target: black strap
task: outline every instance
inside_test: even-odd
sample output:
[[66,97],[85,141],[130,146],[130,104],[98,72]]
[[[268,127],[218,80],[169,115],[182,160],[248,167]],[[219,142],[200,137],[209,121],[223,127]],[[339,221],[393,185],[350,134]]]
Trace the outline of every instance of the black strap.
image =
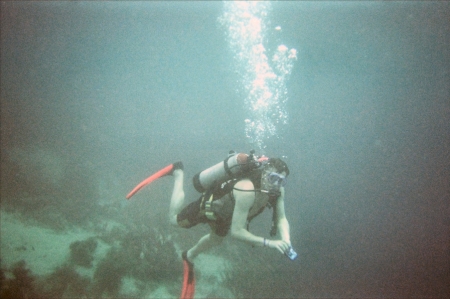
[[250,223],[253,219],[254,218],[264,211],[265,208],[268,207],[273,209],[272,218],[272,223],[270,232],[270,236],[275,236],[277,233],[277,225],[278,221],[277,220],[278,216],[277,215],[277,207],[276,209],[277,203],[277,198],[275,197],[270,197],[269,199],[269,203],[265,206],[261,207],[259,211],[254,215],[251,217],[247,219],[247,231],[249,231],[249,227]]
[[231,156],[229,156],[224,160],[223,164],[224,162],[224,168],[229,177],[233,177],[233,174],[230,169],[228,165],[228,161]]
[[270,236],[275,236],[277,233],[277,215],[277,209],[276,204],[275,202],[275,206],[272,206],[273,210],[272,217],[272,226],[270,232]]

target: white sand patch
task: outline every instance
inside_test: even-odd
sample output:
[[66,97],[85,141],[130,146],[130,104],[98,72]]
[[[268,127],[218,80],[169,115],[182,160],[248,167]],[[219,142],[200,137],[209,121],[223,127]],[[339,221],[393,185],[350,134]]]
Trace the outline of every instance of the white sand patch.
[[134,278],[127,276],[122,278],[122,282],[120,290],[120,293],[128,297],[132,297],[132,294],[137,294],[139,293],[139,289],[138,289],[136,280]]
[[[137,298],[141,299],[168,298],[174,298],[174,295],[169,292],[169,289],[173,289],[174,287],[172,282],[144,282],[140,281],[128,276],[122,278],[122,281],[120,290],[121,298]],[[181,292],[181,284],[180,286],[180,294]],[[175,296],[176,299],[179,296]]]
[[[94,233],[79,229],[67,232],[56,232],[49,229],[27,225],[20,221],[12,214],[0,210],[1,221],[0,224],[0,239],[1,259],[2,267],[9,267],[20,260],[24,260],[33,274],[40,275],[50,274],[57,267],[67,262],[70,255],[70,244],[75,241],[80,240],[84,240],[95,235]],[[99,242],[95,255],[96,260],[98,260],[98,256],[106,254],[109,245]],[[83,274],[87,274],[92,277],[92,269],[85,269]]]
[[[147,296],[144,297],[146,298],[172,298],[173,296],[174,295],[170,294],[165,285],[161,284],[157,289],[153,291]],[[181,289],[180,292],[181,294]]]

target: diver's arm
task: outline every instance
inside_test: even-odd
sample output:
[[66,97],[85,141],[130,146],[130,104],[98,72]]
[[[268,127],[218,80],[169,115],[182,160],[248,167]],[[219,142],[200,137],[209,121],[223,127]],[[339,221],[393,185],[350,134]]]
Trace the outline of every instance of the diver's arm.
[[288,221],[285,214],[284,200],[284,196],[285,192],[284,187],[280,187],[281,194],[277,201],[277,226],[282,240],[286,242],[289,246],[291,246],[290,235],[290,229]]
[[[239,240],[254,246],[267,246],[278,250],[279,252],[284,253],[288,249],[288,245],[286,242],[279,240],[265,240],[265,238],[254,235],[246,230],[246,226],[248,213],[254,202],[255,198],[255,194],[253,191],[254,187],[250,180],[244,180],[239,182],[234,186],[237,188],[233,191],[235,199],[235,206],[232,218],[231,231],[231,236]],[[249,191],[240,191],[236,189],[245,190]]]
[[236,184],[233,193],[235,200],[235,207],[233,213],[231,226],[230,231],[232,237],[255,246],[264,246],[264,238],[256,236],[247,231],[246,228],[248,213],[254,202],[255,198],[255,192],[251,191],[255,188],[254,187],[252,182],[248,180],[242,180]]

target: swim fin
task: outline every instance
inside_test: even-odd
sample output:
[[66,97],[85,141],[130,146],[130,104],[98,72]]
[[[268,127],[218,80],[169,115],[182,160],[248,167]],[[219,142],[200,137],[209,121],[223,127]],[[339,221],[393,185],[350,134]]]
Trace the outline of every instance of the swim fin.
[[195,281],[194,268],[194,264],[188,261],[187,258],[187,250],[182,253],[184,272],[182,291],[180,297],[180,299],[192,299],[194,298],[195,290]]
[[141,189],[155,180],[161,177],[168,175],[172,175],[174,170],[179,169],[183,169],[183,164],[180,160],[163,168],[149,177],[144,180],[135,187],[126,197],[126,199],[129,199],[136,193]]

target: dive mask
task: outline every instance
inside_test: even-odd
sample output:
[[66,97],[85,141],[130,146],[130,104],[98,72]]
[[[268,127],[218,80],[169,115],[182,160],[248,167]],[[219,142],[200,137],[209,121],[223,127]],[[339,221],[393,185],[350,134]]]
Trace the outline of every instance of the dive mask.
[[286,177],[275,172],[270,172],[267,176],[268,182],[271,184],[277,184],[284,187],[285,186],[287,182]]

